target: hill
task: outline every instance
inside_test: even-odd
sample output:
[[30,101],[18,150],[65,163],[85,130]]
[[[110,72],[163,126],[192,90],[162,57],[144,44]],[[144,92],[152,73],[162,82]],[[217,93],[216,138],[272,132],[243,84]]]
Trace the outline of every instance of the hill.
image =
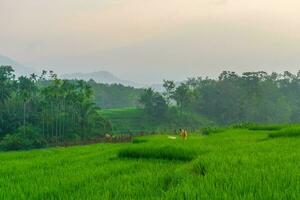
[[272,139],[268,135],[273,131],[259,130],[253,131],[245,129],[228,129],[223,132],[206,136],[193,134],[185,141],[179,138],[170,140],[167,135],[146,136],[133,139],[133,143],[107,144],[101,144],[63,148],[55,148],[40,150],[0,153],[0,188],[0,199],[7,199],[300,199],[299,187],[300,173],[300,151],[299,147],[300,143],[299,137],[288,137]]
[[153,84],[144,84],[132,81],[122,79],[116,76],[110,72],[106,71],[96,71],[98,72],[84,73],[79,73],[65,74],[61,75],[62,78],[67,79],[78,79],[88,81],[92,79],[93,80],[98,83],[107,84],[111,84],[109,85],[116,84],[120,84],[128,87],[139,88],[146,88],[150,87],[154,89],[156,91],[161,92],[165,89],[163,89],[163,84],[159,83]]
[[8,65],[13,67],[17,76],[24,75],[28,75],[32,73],[35,73],[35,70],[32,69],[24,66],[19,63],[16,61],[12,59],[2,55],[0,55],[0,66],[3,65]]
[[95,96],[94,100],[97,105],[102,108],[115,108],[132,107],[136,107],[139,105],[139,101],[140,97],[144,90],[122,85],[120,84],[109,84],[97,83],[94,81],[90,81],[88,82],[92,87],[94,92],[94,96]]
[[107,71],[96,71],[98,72],[84,73],[80,73],[64,74],[63,73],[62,78],[69,79],[79,79],[88,81],[91,79],[99,83],[110,84],[121,84],[125,86],[129,86],[139,88],[146,86],[132,81],[123,80],[117,77],[111,73]]

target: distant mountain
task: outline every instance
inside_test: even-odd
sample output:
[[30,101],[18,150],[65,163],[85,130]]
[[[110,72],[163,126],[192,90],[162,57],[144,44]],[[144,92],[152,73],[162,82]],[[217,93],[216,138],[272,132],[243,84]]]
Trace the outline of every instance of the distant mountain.
[[66,74],[62,75],[62,78],[69,79],[80,79],[88,81],[88,80],[92,79],[97,82],[99,83],[112,84],[121,84],[127,86],[135,87],[136,88],[140,88],[147,87],[146,85],[138,83],[131,81],[121,79],[117,77],[111,73],[107,71],[96,71],[98,72],[84,73],[80,73]]
[[24,66],[20,64],[16,61],[12,59],[2,55],[0,55],[0,66],[3,65],[7,65],[12,66],[15,71],[15,73],[17,76],[24,75],[28,75],[32,73],[34,73],[36,72],[32,69]]

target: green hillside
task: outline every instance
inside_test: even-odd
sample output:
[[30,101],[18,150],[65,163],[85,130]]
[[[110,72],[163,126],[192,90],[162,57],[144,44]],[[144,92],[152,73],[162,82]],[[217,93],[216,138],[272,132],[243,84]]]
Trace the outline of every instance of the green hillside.
[[87,146],[81,146],[66,148],[53,148],[47,149],[4,153],[0,152],[0,199],[125,199],[300,199],[300,151],[299,128],[293,127],[280,130],[272,130],[268,128],[262,127],[255,130],[239,129],[228,129],[223,132],[206,136],[192,135],[185,141],[179,138],[170,140],[167,135],[146,136],[137,138],[132,143],[118,144],[99,144]]
[[135,107],[139,105],[139,99],[144,90],[122,85],[120,84],[110,84],[96,83],[95,81],[91,80],[87,83],[92,87],[94,94],[94,101],[96,104],[98,106],[105,109],[110,108],[118,108],[131,107]]

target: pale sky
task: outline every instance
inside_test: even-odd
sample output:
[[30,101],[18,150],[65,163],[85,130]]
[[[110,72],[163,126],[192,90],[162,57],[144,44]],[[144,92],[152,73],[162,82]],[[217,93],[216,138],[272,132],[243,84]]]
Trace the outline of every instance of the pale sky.
[[59,73],[86,72],[101,70],[107,70],[124,79],[147,83],[158,82],[165,78],[181,80],[191,76],[215,76],[223,70],[233,70],[238,72],[255,70],[276,71],[280,72],[286,70],[296,72],[300,67],[300,0],[295,0],[0,0],[0,54],[10,57],[28,67],[52,69]]

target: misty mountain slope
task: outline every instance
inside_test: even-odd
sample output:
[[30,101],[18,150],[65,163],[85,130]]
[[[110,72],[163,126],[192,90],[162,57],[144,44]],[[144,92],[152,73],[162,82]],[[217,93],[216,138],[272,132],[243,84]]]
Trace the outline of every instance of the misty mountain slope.
[[107,71],[96,71],[98,72],[84,73],[80,73],[64,74],[63,73],[62,78],[69,79],[80,79],[88,81],[88,80],[92,79],[95,81],[99,83],[112,84],[121,84],[126,86],[130,86],[138,88],[145,87],[145,85],[141,84],[131,81],[123,80],[117,77],[111,73]]
[[15,73],[17,76],[24,75],[28,75],[32,73],[34,73],[36,72],[32,69],[24,66],[20,64],[16,61],[12,59],[2,55],[0,55],[0,66],[8,65],[13,67],[14,71],[15,69]]

